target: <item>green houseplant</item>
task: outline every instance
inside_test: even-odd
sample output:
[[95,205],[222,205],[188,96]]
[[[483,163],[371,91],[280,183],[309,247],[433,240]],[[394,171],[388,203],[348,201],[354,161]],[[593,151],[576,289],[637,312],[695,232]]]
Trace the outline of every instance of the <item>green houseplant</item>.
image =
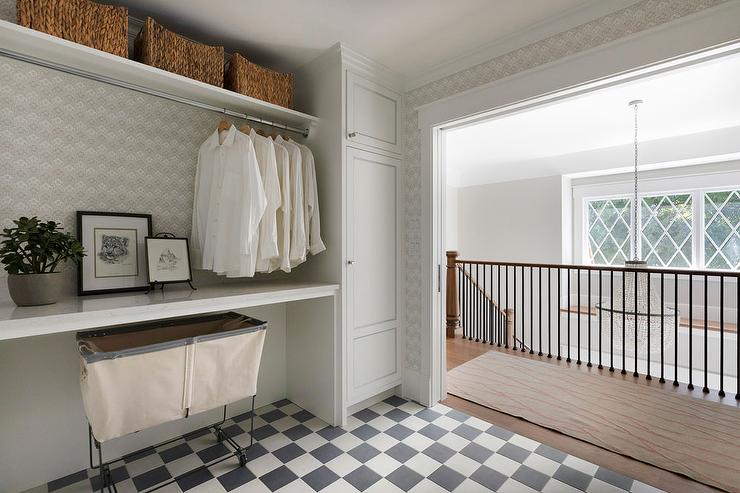
[[29,306],[55,303],[61,291],[62,283],[62,275],[56,269],[66,261],[80,262],[85,254],[84,250],[80,242],[66,232],[54,221],[41,222],[37,217],[22,217],[13,221],[15,226],[3,229],[0,245],[0,260],[8,274],[8,286],[11,298],[19,306]]

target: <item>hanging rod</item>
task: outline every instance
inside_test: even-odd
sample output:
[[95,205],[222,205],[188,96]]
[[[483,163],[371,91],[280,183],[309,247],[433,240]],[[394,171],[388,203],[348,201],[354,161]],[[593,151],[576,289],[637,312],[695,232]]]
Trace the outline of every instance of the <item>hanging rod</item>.
[[90,72],[54,62],[15,52],[0,47],[0,55],[13,59],[51,69],[68,74],[149,95],[226,115],[238,118],[302,135],[304,137],[308,137],[309,129],[296,127],[235,111],[175,95],[127,82],[103,75]]

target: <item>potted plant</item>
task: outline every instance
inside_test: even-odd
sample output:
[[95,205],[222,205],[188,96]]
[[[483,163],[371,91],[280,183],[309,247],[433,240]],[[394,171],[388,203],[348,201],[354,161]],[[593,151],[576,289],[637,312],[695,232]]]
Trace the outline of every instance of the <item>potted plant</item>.
[[85,254],[81,244],[54,221],[41,222],[37,217],[23,217],[13,221],[15,227],[3,228],[2,239],[0,243],[0,260],[8,274],[8,286],[11,298],[19,306],[29,306],[51,304],[57,302],[62,286],[62,274],[56,269],[63,263],[69,260],[79,263]]

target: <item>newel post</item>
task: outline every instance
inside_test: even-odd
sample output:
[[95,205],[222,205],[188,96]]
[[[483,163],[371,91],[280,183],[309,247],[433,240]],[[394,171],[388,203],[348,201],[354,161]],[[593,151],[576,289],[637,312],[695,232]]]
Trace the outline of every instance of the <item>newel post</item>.
[[456,329],[460,327],[460,309],[458,295],[456,260],[458,256],[458,251],[446,251],[447,258],[446,283],[446,336],[449,338],[454,338]]

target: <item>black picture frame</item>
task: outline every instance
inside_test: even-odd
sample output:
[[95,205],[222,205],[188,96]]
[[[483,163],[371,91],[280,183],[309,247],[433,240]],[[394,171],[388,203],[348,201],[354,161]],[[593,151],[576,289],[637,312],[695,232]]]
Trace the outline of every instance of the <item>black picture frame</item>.
[[[140,284],[133,286],[110,287],[99,289],[95,289],[85,285],[86,269],[84,260],[78,263],[78,295],[82,296],[143,291],[148,289],[147,276],[143,269],[138,268],[141,264],[137,253],[137,273],[136,277],[142,277]],[[89,211],[77,211],[76,215],[77,231],[77,238],[85,247],[83,225],[85,217],[96,217],[129,218],[133,220],[146,220],[146,234],[142,237],[145,238],[152,235],[152,214],[118,212]],[[88,250],[86,258],[97,254]],[[142,261],[146,262],[146,255]],[[115,276],[111,276],[110,279],[115,279]]]
[[[165,285],[163,284],[182,283],[188,283],[192,287],[192,282],[193,278],[192,273],[192,267],[189,244],[189,239],[186,237],[162,236],[148,236],[144,238],[146,265],[147,263],[147,280],[150,287],[156,284]],[[153,279],[151,269],[149,269],[150,261],[149,262],[150,249],[149,244],[151,240],[182,242],[184,241],[187,261],[187,278],[181,278],[165,281]]]

